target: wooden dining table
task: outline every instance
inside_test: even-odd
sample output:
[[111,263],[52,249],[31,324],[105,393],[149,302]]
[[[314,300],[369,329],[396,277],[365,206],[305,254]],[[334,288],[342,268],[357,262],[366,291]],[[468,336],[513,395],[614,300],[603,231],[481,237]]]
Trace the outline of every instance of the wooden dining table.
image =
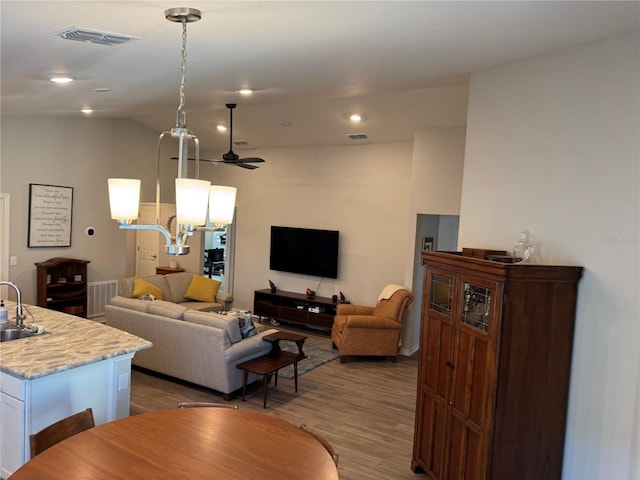
[[318,440],[297,426],[267,414],[249,410],[218,407],[204,407],[163,410],[129,417],[103,424],[63,440],[31,459],[10,476],[10,480],[34,479],[63,480],[147,479],[284,480],[333,480],[339,478],[336,466],[331,456]]

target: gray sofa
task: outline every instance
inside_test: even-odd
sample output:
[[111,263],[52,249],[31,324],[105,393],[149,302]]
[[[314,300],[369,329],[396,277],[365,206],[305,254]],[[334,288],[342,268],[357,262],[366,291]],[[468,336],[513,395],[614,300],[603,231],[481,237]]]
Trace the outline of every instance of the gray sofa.
[[[204,311],[216,311],[229,310],[233,299],[231,294],[219,292],[215,295],[214,302],[209,302],[195,301],[184,296],[188,289],[192,280],[194,274],[189,272],[181,272],[165,275],[155,275],[140,277],[143,280],[157,287],[162,291],[162,300],[182,305],[189,309]],[[134,277],[127,277],[119,282],[119,296],[129,298],[133,298],[134,286]]]
[[[230,312],[224,315],[214,312],[200,311],[190,308],[192,302],[172,302],[164,300],[150,301],[116,295],[105,308],[105,323],[151,341],[154,347],[136,353],[132,361],[134,365],[213,389],[223,394],[225,399],[230,399],[234,393],[242,387],[243,372],[235,367],[240,363],[267,354],[272,348],[270,343],[262,340],[264,336],[277,330],[269,330],[259,333],[252,331],[244,320],[251,318],[251,312]],[[249,383],[258,380],[259,376],[250,374]],[[169,284],[178,283],[179,279],[169,278]],[[166,297],[163,290],[163,298],[174,298],[170,294]],[[172,274],[165,277],[172,277],[180,274]],[[123,293],[129,293],[125,288]]]

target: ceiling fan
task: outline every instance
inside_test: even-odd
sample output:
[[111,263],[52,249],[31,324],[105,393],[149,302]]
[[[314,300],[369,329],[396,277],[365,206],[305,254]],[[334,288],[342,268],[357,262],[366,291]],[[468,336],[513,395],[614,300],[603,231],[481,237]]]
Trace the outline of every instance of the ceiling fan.
[[[214,163],[220,163],[238,166],[242,168],[254,170],[254,169],[260,168],[252,163],[262,163],[266,160],[256,157],[251,157],[241,158],[232,150],[233,134],[233,110],[237,105],[233,103],[229,103],[225,105],[229,109],[230,115],[230,123],[229,127],[230,131],[229,140],[229,146],[230,148],[228,152],[222,155],[222,159],[200,159],[200,161]],[[172,159],[177,160],[177,157],[172,157]],[[192,157],[187,160],[194,160]]]

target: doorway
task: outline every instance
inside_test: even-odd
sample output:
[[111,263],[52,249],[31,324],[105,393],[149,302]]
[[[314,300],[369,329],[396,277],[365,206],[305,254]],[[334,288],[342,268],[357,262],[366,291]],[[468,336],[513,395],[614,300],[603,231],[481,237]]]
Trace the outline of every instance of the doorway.
[[235,211],[232,223],[223,227],[210,230],[204,232],[203,251],[203,260],[202,271],[204,276],[221,282],[219,290],[226,293],[233,293],[234,265],[235,251],[234,253],[235,237],[236,213]]
[[[155,274],[158,263],[158,256],[159,248],[158,233],[154,231],[144,230],[136,230],[136,259],[135,276],[149,276]],[[151,225],[156,224],[156,211],[155,204],[145,203],[140,203],[138,224]]]
[[[422,252],[424,246],[431,250],[446,251],[456,251],[458,247],[459,219],[459,215],[448,215],[418,214],[416,221],[416,234],[414,251],[413,274],[412,288],[414,292],[422,292],[424,284],[424,269],[422,263]],[[416,299],[410,307],[412,318],[421,319],[421,297],[417,296]],[[419,336],[419,322],[417,322],[415,334]]]

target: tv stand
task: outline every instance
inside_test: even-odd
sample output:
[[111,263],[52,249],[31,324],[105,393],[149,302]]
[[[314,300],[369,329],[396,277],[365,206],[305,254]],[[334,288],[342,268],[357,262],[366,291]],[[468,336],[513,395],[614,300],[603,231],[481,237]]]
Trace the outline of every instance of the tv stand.
[[278,290],[273,294],[270,289],[254,290],[254,314],[261,317],[273,318],[283,322],[315,327],[331,330],[336,312],[336,303],[330,298],[315,296],[310,298],[303,294]]

